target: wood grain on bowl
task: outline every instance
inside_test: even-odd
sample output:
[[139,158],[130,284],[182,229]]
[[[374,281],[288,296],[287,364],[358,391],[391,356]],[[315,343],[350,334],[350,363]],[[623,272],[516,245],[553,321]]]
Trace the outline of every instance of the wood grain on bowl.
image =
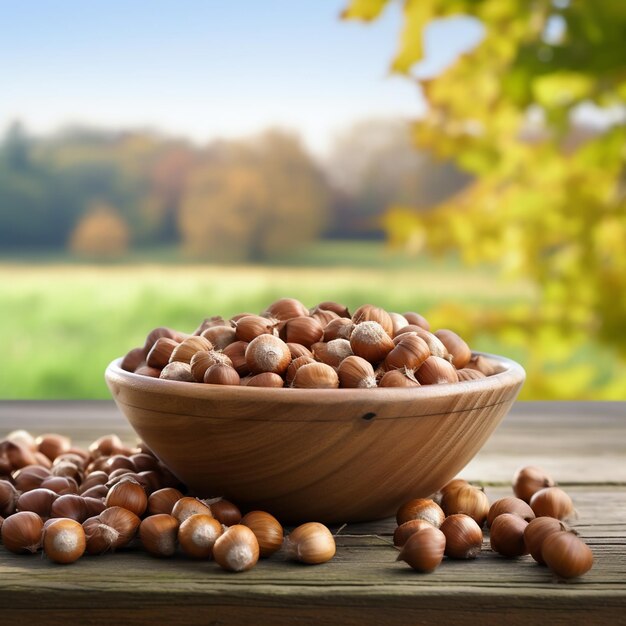
[[117,404],[141,438],[193,492],[206,497],[221,495],[246,510],[267,510],[287,524],[313,520],[329,523],[357,522],[378,519],[394,514],[399,505],[410,498],[427,497],[452,478],[473,458],[509,410],[524,382],[524,370],[516,363],[500,356],[483,355],[500,372],[483,379],[410,388],[344,389],[277,389],[184,383],[145,377],[121,370],[118,359],[108,366],[105,379]]

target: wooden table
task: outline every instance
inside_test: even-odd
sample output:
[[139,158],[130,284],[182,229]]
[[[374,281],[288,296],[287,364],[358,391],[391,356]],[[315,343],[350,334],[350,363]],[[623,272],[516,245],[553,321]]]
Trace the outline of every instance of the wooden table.
[[[3,623],[90,624],[120,623],[243,624],[392,624],[453,623],[525,625],[532,622],[550,624],[626,624],[626,402],[618,403],[518,403],[482,451],[461,475],[484,484],[490,501],[511,493],[510,482],[514,470],[522,464],[539,464],[549,471],[572,496],[580,517],[574,526],[595,552],[596,564],[586,576],[569,582],[559,581],[529,557],[507,560],[491,552],[487,540],[482,554],[473,562],[445,561],[433,574],[418,574],[395,560],[396,552],[388,543],[394,527],[393,520],[349,526],[337,536],[337,556],[323,566],[306,566],[285,561],[279,553],[245,574],[228,574],[211,562],[193,562],[181,556],[159,561],[135,549],[99,557],[86,557],[71,566],[56,566],[40,556],[18,557],[0,548],[0,615]],[[72,436],[77,445],[86,445],[96,437],[113,431],[133,443],[133,432],[111,402],[0,402],[0,438],[14,428],[25,428],[36,434],[54,431]]]

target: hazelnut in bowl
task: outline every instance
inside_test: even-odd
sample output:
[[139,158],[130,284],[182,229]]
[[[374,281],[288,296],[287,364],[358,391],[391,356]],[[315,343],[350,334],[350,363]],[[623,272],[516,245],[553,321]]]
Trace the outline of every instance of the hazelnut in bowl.
[[[255,386],[157,378],[138,362],[134,372],[123,368],[123,359],[114,360],[106,369],[105,379],[116,403],[140,437],[194,495],[204,497],[223,496],[245,510],[266,510],[286,524],[313,520],[326,523],[346,523],[381,519],[394,514],[400,504],[410,499],[430,496],[453,477],[475,456],[509,410],[526,378],[522,366],[504,357],[473,352],[471,356],[479,375],[440,384],[412,384],[408,386],[380,386],[381,375],[378,371],[372,386],[345,388],[333,386],[323,388]],[[331,368],[341,374],[341,363]],[[418,369],[409,379],[420,379]],[[292,361],[305,355],[294,355]]]

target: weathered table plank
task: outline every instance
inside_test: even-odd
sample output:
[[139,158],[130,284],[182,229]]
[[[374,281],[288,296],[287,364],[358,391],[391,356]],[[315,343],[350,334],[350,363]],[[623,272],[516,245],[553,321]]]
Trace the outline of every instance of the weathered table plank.
[[[519,404],[463,474],[489,484],[485,489],[491,501],[511,493],[508,483],[515,467],[532,461],[550,469],[572,496],[579,515],[574,527],[593,549],[597,563],[585,577],[567,582],[557,581],[546,568],[536,565],[529,556],[509,561],[491,552],[486,539],[483,552],[474,562],[445,561],[433,574],[419,575],[395,560],[396,551],[388,544],[395,525],[392,520],[348,526],[337,536],[337,557],[323,566],[309,567],[285,561],[280,553],[245,574],[234,575],[221,571],[213,562],[192,562],[181,556],[159,561],[132,547],[118,554],[83,559],[69,567],[57,566],[40,556],[17,557],[0,548],[0,604],[3,620],[36,620],[49,624],[74,622],[102,624],[120,621],[128,623],[178,623],[309,624],[330,623],[355,624],[466,623],[524,625],[531,623],[567,624],[626,623],[626,403]],[[79,446],[106,432],[119,432],[131,443],[135,437],[111,403],[0,403],[0,436],[18,426],[34,432],[58,431],[72,436]]]
[[626,484],[626,402],[521,402],[516,404],[498,429],[482,449],[479,455],[462,471],[461,476],[470,480],[509,483],[516,468],[525,465],[535,464],[544,468],[560,482],[568,484]]

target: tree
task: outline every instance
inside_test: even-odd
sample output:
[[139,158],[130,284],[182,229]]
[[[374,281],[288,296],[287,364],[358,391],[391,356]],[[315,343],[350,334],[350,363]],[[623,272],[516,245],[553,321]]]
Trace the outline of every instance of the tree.
[[129,234],[127,225],[114,208],[102,202],[93,202],[86,213],[80,220],[72,234],[69,244],[70,249],[75,253],[81,256],[97,258],[117,258],[127,251],[129,242]]
[[143,132],[112,132],[81,128],[69,128],[41,142],[38,150],[40,162],[53,172],[58,181],[59,197],[57,203],[56,214],[72,214],[72,219],[66,226],[65,238],[77,219],[93,201],[102,200],[115,207],[130,229],[134,244],[151,244],[161,232],[164,219],[164,208],[150,194],[150,169],[164,143],[158,136]]
[[9,125],[4,140],[4,144],[2,152],[2,161],[5,166],[15,171],[28,171],[32,165],[30,155],[30,141],[22,124],[18,120]]
[[35,142],[19,123],[14,123],[9,128],[0,146],[0,246],[8,248],[33,248],[50,244],[60,246],[66,234],[63,216],[56,212],[58,193],[57,179],[49,169],[37,161],[33,154]]
[[[626,3],[609,0],[538,0],[532,3],[515,0],[405,0],[402,39],[391,69],[413,78],[410,71],[422,56],[424,30],[430,20],[461,14],[481,21],[485,28],[484,40],[436,77],[419,81],[429,104],[428,113],[413,126],[416,145],[452,160],[477,178],[473,186],[450,201],[438,205],[415,226],[433,250],[459,249],[468,262],[494,261],[510,274],[530,277],[540,289],[540,300],[503,314],[475,310],[466,316],[468,332],[480,326],[498,334],[512,336],[527,353],[529,376],[527,387],[542,397],[584,397],[597,387],[596,397],[623,398],[625,368],[600,374],[587,356],[603,342],[605,351],[626,355],[626,193],[626,125],[624,121],[626,90],[624,59],[626,36]],[[344,13],[347,18],[375,19],[389,2],[385,0],[354,0]],[[571,142],[585,108],[604,118],[605,123],[583,141]]]
[[179,242],[180,236],[178,229],[178,211],[180,207],[188,176],[198,161],[197,150],[184,141],[168,141],[161,146],[151,161],[148,173],[149,183],[149,193],[144,203],[150,208],[143,212],[145,219],[155,222],[157,226],[155,233],[160,240],[166,242]]
[[260,261],[293,250],[316,237],[324,226],[327,218],[327,193],[323,178],[296,138],[274,130],[248,142],[226,143],[214,147],[206,157],[204,163],[194,169],[190,175],[180,209],[179,226],[185,248],[193,255],[244,260]]

